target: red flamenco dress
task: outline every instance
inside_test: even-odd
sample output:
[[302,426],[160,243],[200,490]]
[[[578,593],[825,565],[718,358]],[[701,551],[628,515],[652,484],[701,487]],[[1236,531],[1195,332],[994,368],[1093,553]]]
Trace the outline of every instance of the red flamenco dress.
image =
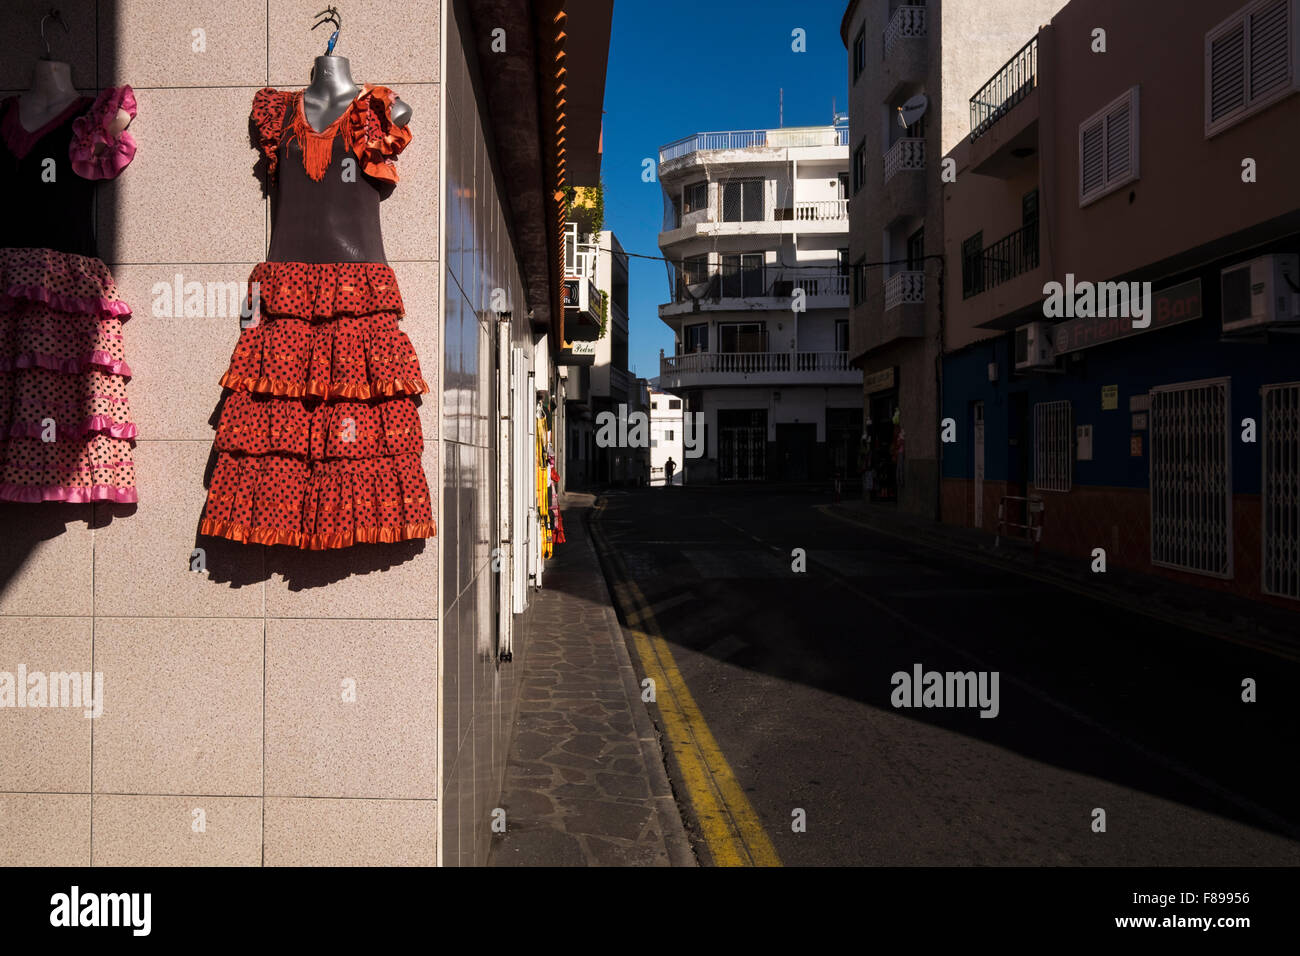
[[398,323],[405,310],[395,277],[385,258],[380,227],[380,194],[398,181],[394,160],[412,139],[409,131],[392,122],[393,91],[367,85],[335,122],[319,133],[309,125],[302,108],[302,93],[263,89],[255,95],[251,117],[273,199],[272,243],[266,259],[250,273],[250,322],[242,331],[221,384],[229,391],[217,425],[215,465],[199,533],[248,543],[318,550],[432,537],[435,531],[430,494],[421,461],[423,438],[414,396],[428,391],[413,347]]
[[132,450],[137,431],[130,417],[126,386],[131,373],[124,353],[123,324],[131,314],[97,252],[94,224],[94,194],[97,181],[115,178],[133,159],[137,147],[130,133],[110,131],[122,109],[134,120],[137,104],[130,86],[107,89],[96,97],[80,97],[38,130],[28,131],[21,124],[19,97],[8,97],[0,105],[0,499],[21,502],[137,502]]

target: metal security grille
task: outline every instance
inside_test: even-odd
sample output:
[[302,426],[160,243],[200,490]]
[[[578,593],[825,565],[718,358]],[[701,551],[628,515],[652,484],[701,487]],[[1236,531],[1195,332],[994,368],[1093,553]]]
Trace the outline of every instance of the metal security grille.
[[1072,408],[1069,400],[1035,404],[1034,412],[1034,487],[1041,491],[1066,492],[1071,491],[1072,479]]
[[1262,444],[1263,479],[1262,500],[1262,590],[1268,594],[1300,600],[1300,383],[1266,386],[1263,390]]
[[1150,444],[1151,559],[1153,564],[1223,578],[1233,576],[1229,379],[1221,379],[1157,387],[1150,394]]

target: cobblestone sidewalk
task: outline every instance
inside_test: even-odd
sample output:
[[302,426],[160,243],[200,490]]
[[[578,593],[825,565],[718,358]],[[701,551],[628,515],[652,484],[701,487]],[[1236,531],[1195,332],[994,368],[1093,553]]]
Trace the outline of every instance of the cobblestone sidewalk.
[[663,866],[696,864],[666,777],[660,744],[643,704],[618,620],[584,522],[594,496],[566,493],[562,504],[566,543],[558,546],[545,571],[543,589],[534,593],[533,628],[525,660],[518,719],[509,751],[505,787],[500,804],[506,812],[507,832],[493,835],[489,866]]

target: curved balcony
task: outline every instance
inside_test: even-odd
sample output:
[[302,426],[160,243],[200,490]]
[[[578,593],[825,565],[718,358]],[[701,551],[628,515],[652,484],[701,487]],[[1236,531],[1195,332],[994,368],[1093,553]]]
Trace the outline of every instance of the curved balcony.
[[861,383],[861,371],[850,367],[848,353],[837,351],[785,351],[781,352],[699,352],[668,356],[661,354],[660,387],[666,389],[715,386],[763,385],[852,385]]

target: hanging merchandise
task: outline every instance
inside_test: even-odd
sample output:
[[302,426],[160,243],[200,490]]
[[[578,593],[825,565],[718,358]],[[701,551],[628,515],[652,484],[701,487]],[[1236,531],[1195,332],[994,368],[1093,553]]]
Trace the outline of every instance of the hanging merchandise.
[[544,413],[539,406],[536,428],[535,451],[535,463],[537,483],[537,503],[541,541],[541,551],[543,559],[549,559],[553,552],[553,541],[552,518],[550,503],[549,467],[546,447],[547,421]]
[[24,502],[137,502],[132,448],[138,432],[130,416],[126,386],[131,374],[125,355],[123,324],[131,315],[96,247],[94,194],[98,181],[116,178],[133,160],[137,145],[126,128],[136,116],[136,101],[131,86],[108,88],[95,97],[80,96],[72,85],[70,65],[49,59],[36,63],[31,91],[0,101],[0,352],[0,499]]
[[421,462],[423,439],[414,396],[428,391],[413,346],[397,324],[405,309],[393,271],[386,262],[380,228],[381,190],[396,183],[395,160],[413,137],[405,125],[411,111],[389,88],[353,84],[346,58],[317,56],[311,87],[297,93],[264,88],[254,96],[252,117],[274,204],[273,231],[268,258],[250,274],[251,323],[242,331],[221,384],[229,390],[214,438],[217,458],[199,532],[241,542],[318,549],[432,537],[435,533],[429,490]]
[[559,475],[557,469],[553,447],[548,441],[547,454],[551,514],[554,531],[554,544],[566,543],[563,527],[559,501]]

